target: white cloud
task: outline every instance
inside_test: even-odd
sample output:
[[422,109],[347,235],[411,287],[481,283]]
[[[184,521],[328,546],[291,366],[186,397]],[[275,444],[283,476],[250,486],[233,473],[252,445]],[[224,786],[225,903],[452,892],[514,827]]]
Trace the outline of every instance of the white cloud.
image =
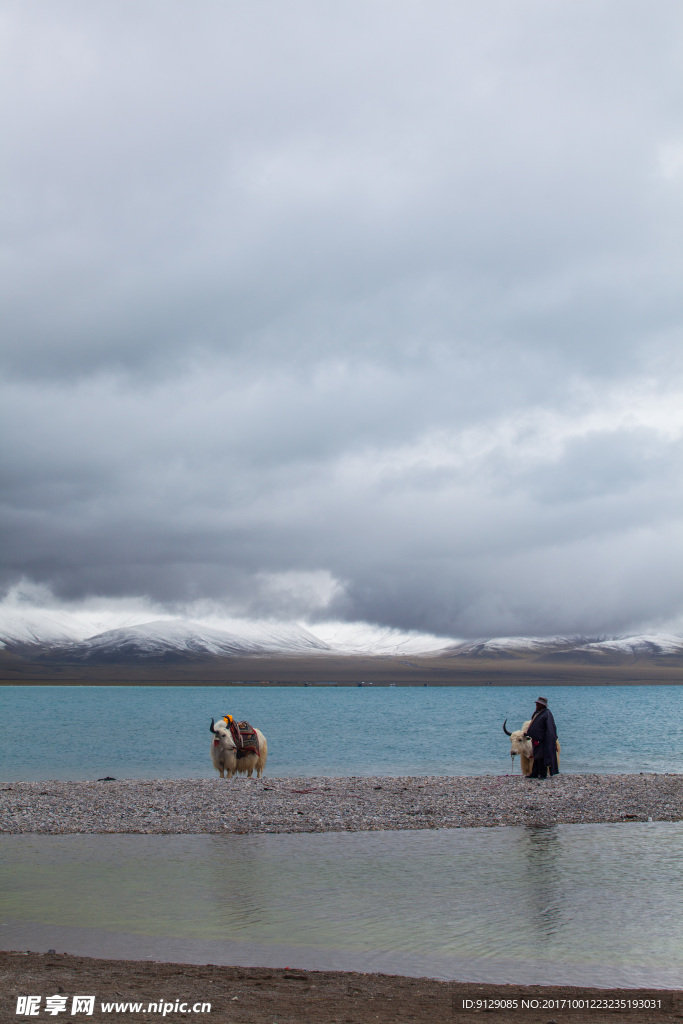
[[683,172],[683,142],[673,142],[661,146],[658,155],[658,166],[661,177],[668,181],[678,178]]

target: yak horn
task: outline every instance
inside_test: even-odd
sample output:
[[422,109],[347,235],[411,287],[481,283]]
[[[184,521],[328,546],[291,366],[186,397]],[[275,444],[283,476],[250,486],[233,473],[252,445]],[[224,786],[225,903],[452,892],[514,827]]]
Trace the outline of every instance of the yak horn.
[[215,733],[214,734],[218,731],[214,729],[214,720],[212,717],[211,721],[210,728],[211,733]]
[[511,736],[512,734],[511,732],[507,730],[506,725],[507,719],[506,719],[503,725],[503,731],[504,731],[506,735]]

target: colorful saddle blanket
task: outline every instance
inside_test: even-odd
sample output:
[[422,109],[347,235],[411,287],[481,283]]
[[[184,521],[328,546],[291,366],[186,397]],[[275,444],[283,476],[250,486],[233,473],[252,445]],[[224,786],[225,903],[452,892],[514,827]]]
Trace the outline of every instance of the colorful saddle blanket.
[[238,758],[252,753],[258,756],[260,752],[259,747],[258,737],[255,729],[246,721],[238,722],[230,721],[229,724],[230,731],[236,746]]

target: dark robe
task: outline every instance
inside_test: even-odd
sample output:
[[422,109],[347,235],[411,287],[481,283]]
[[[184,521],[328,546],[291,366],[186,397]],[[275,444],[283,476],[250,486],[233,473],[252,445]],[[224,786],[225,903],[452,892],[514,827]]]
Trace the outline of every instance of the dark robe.
[[545,708],[533,718],[525,733],[533,740],[533,755],[534,759],[533,774],[545,777],[547,773],[547,768],[550,767],[550,774],[555,775],[559,773],[556,744],[557,738],[557,732],[553,716],[549,709]]

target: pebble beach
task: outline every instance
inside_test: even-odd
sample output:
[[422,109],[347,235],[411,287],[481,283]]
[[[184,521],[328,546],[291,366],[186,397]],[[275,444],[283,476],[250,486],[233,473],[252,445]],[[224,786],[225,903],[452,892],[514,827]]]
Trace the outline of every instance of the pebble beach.
[[683,776],[674,774],[560,775],[548,780],[527,780],[520,776],[440,777],[275,778],[218,780],[145,780],[14,782],[0,786],[0,833],[70,834],[75,833],[206,834],[290,833],[484,827],[683,820]]

